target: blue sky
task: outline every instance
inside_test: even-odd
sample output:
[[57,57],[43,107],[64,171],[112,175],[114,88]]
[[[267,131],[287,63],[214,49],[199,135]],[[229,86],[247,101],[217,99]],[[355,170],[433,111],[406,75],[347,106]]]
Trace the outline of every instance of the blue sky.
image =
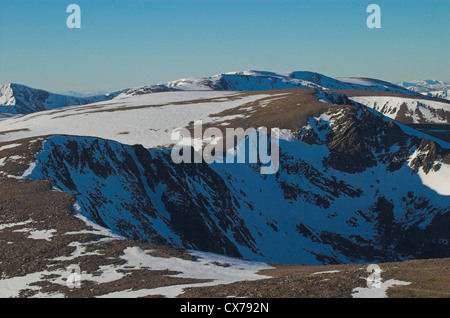
[[[434,79],[450,81],[450,0],[401,0],[379,1],[350,0],[338,1],[314,0],[306,1],[296,0],[81,0],[2,0],[0,4],[0,83],[15,82],[56,92],[75,91],[110,90],[164,82],[186,77],[208,76],[226,72],[252,69],[279,72],[302,70],[316,71],[331,76],[359,76],[372,77],[394,82],[415,79]],[[368,29],[366,7],[373,2],[381,6],[382,29]],[[68,29],[66,8],[71,2],[81,6],[81,29]]]

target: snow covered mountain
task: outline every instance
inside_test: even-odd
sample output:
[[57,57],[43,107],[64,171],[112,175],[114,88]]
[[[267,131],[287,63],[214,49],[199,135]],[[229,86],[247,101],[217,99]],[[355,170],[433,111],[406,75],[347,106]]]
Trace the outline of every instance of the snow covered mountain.
[[[60,95],[16,84],[8,84],[0,86],[0,113],[24,114],[61,107],[88,104],[117,98],[163,92],[178,91],[196,91],[203,90],[226,91],[242,91],[246,92],[282,89],[303,88],[315,89],[321,91],[337,90],[342,91],[365,91],[372,92],[378,96],[384,92],[405,94],[409,97],[420,97],[420,94],[409,89],[380,80],[365,78],[332,78],[318,73],[306,71],[299,71],[287,73],[279,73],[259,71],[246,71],[242,72],[231,72],[203,78],[189,78],[177,80],[166,83],[121,90],[107,95],[85,96],[86,97]],[[424,116],[429,122],[441,122],[446,120],[444,115],[437,119]],[[445,93],[441,92],[434,94],[440,97]]]
[[278,73],[250,70],[252,71],[235,72],[231,72],[203,78],[191,78],[181,79],[163,84],[152,85],[133,88],[123,92],[123,95],[138,95],[156,92],[179,90],[212,90],[235,91],[256,91],[280,89],[301,88],[311,88],[325,90],[333,89],[346,90],[363,90],[386,91],[412,93],[404,88],[390,83],[374,79],[350,78],[335,79],[318,73],[306,71],[299,71],[288,73]]
[[445,81],[433,80],[412,80],[414,81],[396,83],[400,86],[408,89],[412,91],[421,93],[435,91],[447,90],[450,89],[450,83],[444,82]]
[[[125,93],[110,101],[81,106],[60,108],[22,116],[0,119],[0,141],[5,145],[0,150],[0,159],[4,168],[22,159],[5,155],[8,148],[28,140],[37,140],[42,146],[26,176],[33,180],[49,180],[56,189],[75,194],[80,214],[126,238],[256,260],[281,263],[314,264],[391,261],[417,258],[448,257],[450,202],[450,145],[398,123],[340,93],[325,90],[297,88],[254,92],[204,91],[168,91],[155,94]],[[199,118],[207,126],[226,128],[266,126],[292,132],[280,140],[280,170],[274,175],[260,175],[259,164],[175,164],[170,157],[172,129],[179,127],[190,127]],[[241,140],[237,149],[245,149],[246,140]]]
[[106,95],[99,95],[87,97],[81,97],[69,96],[51,93],[44,90],[31,88],[24,85],[9,83],[11,84],[0,85],[0,113],[24,114],[67,106],[87,104],[111,99],[118,95],[121,92],[117,92]]
[[450,88],[450,83],[442,81],[432,80],[416,80],[418,81],[404,82],[398,83],[399,86],[403,87],[415,92],[418,92],[426,96],[450,100],[450,94],[449,96]]
[[415,97],[375,96],[356,96],[350,98],[353,100],[376,110],[388,117],[406,124],[427,124],[431,123],[440,124],[446,124],[450,123],[450,102],[423,99]]

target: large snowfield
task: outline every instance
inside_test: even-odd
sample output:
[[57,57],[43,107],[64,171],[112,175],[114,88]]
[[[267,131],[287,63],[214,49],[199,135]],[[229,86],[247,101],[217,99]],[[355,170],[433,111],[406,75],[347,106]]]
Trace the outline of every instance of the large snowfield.
[[195,120],[200,120],[205,124],[214,121],[226,119],[217,117],[213,118],[209,115],[220,113],[225,110],[235,108],[252,102],[259,101],[263,104],[270,100],[284,95],[282,94],[271,95],[262,94],[243,96],[236,92],[210,91],[183,91],[179,92],[165,92],[133,96],[127,96],[108,101],[85,105],[68,107],[9,118],[0,119],[0,141],[7,141],[31,137],[53,135],[91,136],[117,141],[127,145],[140,144],[147,148],[153,148],[175,144],[171,139],[172,132],[176,129],[185,127]]

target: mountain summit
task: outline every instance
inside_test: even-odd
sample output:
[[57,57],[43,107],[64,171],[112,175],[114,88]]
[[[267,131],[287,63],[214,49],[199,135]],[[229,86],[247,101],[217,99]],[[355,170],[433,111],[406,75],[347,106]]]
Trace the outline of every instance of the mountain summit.
[[123,95],[138,95],[155,92],[178,90],[208,90],[231,91],[258,91],[279,89],[306,88],[325,90],[363,90],[386,91],[398,92],[411,94],[411,91],[396,85],[376,79],[358,78],[345,78],[337,79],[313,72],[305,71],[298,71],[287,73],[279,73],[249,70],[240,72],[229,72],[208,77],[180,79],[166,83],[139,87],[134,88],[124,91]]

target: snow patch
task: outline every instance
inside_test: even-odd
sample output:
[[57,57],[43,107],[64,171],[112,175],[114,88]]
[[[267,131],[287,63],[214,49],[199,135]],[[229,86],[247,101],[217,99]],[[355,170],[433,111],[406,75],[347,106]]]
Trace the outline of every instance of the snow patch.
[[[221,112],[270,97],[275,98],[279,95],[258,94],[245,96],[235,92],[211,91],[184,91],[180,92],[166,92],[133,96],[123,96],[109,101],[74,107],[68,107],[40,112],[13,118],[4,119],[0,121],[0,131],[11,131],[0,136],[0,141],[9,141],[23,138],[52,135],[90,136],[117,141],[128,145],[141,144],[146,148],[166,147],[174,144],[171,135],[172,131],[178,128],[187,126],[195,120],[201,120],[206,123],[231,119],[237,116],[225,117],[211,116]],[[25,123],[27,130],[23,129]]]
[[4,229],[13,227],[26,225],[33,222],[33,220],[29,219],[31,220],[26,220],[28,221],[14,223],[0,224],[0,231],[4,230]]
[[182,293],[184,288],[212,286],[222,284],[228,284],[239,281],[246,281],[263,279],[270,277],[257,274],[257,272],[263,269],[268,269],[272,267],[264,263],[245,261],[209,253],[192,251],[191,254],[200,258],[195,261],[184,260],[179,258],[163,258],[151,256],[147,253],[152,251],[144,251],[136,246],[125,250],[122,258],[127,261],[126,265],[138,268],[147,268],[153,270],[167,270],[179,272],[181,273],[169,276],[172,277],[198,279],[208,279],[212,282],[185,284],[169,286],[151,289],[133,290],[128,290],[111,293],[101,297],[112,298],[142,297],[154,295],[161,295],[171,298],[176,297]]
[[53,238],[53,233],[56,233],[57,231],[56,229],[44,230],[38,230],[26,228],[22,228],[24,229],[21,229],[13,231],[14,232],[28,232],[29,234],[30,235],[26,238],[37,240],[42,240],[51,241],[52,236]]
[[15,144],[11,144],[0,147],[0,152],[4,150],[15,148],[19,146],[21,146],[21,144],[19,144],[13,143]]
[[325,274],[334,273],[338,273],[341,271],[337,270],[332,270],[328,271],[324,271],[312,273],[311,275],[316,275]]
[[387,298],[386,292],[388,288],[392,287],[393,286],[406,286],[412,283],[398,280],[391,279],[384,282],[381,282],[381,287],[379,288],[369,287],[363,288],[365,287],[358,287],[353,289],[352,296],[354,298]]

